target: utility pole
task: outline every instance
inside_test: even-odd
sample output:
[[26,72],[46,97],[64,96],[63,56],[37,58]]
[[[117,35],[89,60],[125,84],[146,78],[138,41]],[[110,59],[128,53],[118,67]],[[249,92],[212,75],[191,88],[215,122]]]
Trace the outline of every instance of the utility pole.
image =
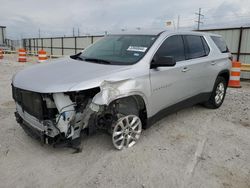
[[173,22],[173,26],[175,32],[176,31],[176,27],[175,20],[171,21]]
[[180,24],[180,15],[178,15],[177,24],[177,30],[179,30]]
[[197,30],[201,29],[200,28],[200,24],[203,24],[202,20],[201,22],[201,17],[205,17],[203,16],[205,15],[201,14],[201,8],[199,8],[199,13],[195,13],[197,16],[198,14],[198,20],[194,21],[197,22],[198,26],[197,24]]
[[38,34],[39,38],[41,38],[41,32],[39,27]]
[[75,31],[73,26],[73,37],[75,37]]

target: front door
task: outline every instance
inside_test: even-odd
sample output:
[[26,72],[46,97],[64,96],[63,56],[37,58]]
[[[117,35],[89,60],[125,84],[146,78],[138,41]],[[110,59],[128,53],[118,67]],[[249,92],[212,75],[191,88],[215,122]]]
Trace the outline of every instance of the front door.
[[154,114],[163,109],[179,102],[186,98],[189,94],[190,78],[190,69],[188,65],[186,65],[185,59],[186,59],[185,55],[184,42],[182,35],[175,35],[169,37],[165,40],[157,51],[153,59],[157,59],[157,57],[166,56],[170,56],[174,57],[176,61],[176,65],[172,67],[162,67],[154,68],[150,69],[151,93],[151,101],[150,99],[153,114]]

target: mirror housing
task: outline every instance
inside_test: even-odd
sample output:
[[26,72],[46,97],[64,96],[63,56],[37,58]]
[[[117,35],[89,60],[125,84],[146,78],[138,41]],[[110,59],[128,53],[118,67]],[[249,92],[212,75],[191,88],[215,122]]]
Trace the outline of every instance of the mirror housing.
[[151,63],[151,68],[164,67],[169,67],[174,66],[176,65],[176,61],[175,61],[174,57],[170,56],[160,56],[162,57],[153,58],[152,62]]

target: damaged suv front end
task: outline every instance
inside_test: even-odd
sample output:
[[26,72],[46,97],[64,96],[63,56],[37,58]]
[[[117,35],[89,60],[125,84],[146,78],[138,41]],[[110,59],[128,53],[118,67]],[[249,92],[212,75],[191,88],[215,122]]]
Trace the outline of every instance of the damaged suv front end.
[[80,137],[81,130],[82,130],[89,126],[91,114],[93,118],[94,111],[91,110],[90,106],[94,95],[99,92],[99,88],[95,88],[90,90],[86,90],[83,92],[73,92],[46,94],[23,90],[13,86],[13,97],[16,102],[16,110],[15,114],[17,121],[24,129],[30,135],[40,139],[43,143],[50,144],[59,144],[63,142],[69,142]]

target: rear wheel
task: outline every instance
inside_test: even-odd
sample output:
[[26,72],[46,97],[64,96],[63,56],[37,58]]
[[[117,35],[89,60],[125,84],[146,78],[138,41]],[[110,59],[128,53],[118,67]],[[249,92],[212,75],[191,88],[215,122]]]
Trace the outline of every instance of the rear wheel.
[[224,100],[226,92],[227,86],[225,78],[219,76],[219,78],[218,76],[215,82],[214,88],[210,97],[208,101],[203,104],[208,108],[214,109],[219,108],[222,104]]

